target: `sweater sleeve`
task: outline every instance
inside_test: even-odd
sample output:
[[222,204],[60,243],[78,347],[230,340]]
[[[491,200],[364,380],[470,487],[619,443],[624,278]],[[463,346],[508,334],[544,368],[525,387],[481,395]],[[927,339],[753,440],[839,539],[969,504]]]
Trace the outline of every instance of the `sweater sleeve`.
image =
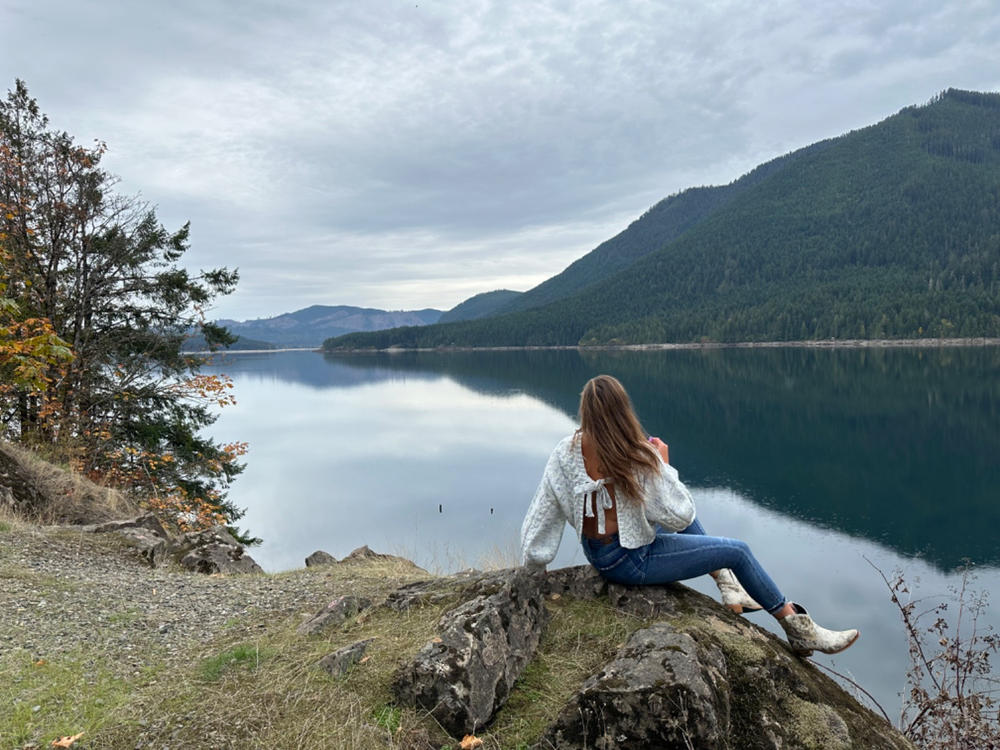
[[555,451],[546,465],[545,472],[537,488],[522,525],[521,532],[521,550],[523,564],[530,568],[543,568],[556,556],[566,521],[552,484],[553,475],[558,469]]
[[660,471],[647,482],[645,496],[645,514],[648,520],[661,526],[668,531],[677,532],[686,528],[695,520],[695,507],[690,492],[680,480],[676,469],[661,461]]

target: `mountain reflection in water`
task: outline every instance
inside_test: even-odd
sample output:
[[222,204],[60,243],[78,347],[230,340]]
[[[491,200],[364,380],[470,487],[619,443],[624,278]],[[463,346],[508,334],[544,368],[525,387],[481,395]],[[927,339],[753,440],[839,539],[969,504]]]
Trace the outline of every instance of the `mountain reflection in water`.
[[808,349],[788,348],[639,352],[519,351],[488,352],[409,352],[354,355],[263,355],[252,365],[251,355],[241,355],[239,368],[320,388],[342,388],[393,379],[447,377],[476,392],[497,396],[525,393],[574,417],[582,384],[596,373],[612,373],[626,384],[646,429],[670,442],[672,459],[690,486],[730,487],[767,508],[892,547],[904,555],[919,555],[946,570],[965,561],[996,566],[1000,556],[992,530],[1000,527],[1000,385],[1000,350],[993,348],[911,349]]

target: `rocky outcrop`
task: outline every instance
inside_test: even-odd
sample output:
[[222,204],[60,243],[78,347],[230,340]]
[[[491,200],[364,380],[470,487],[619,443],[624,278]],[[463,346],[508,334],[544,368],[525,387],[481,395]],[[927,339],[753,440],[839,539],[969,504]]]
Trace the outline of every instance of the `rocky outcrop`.
[[708,598],[680,584],[643,587],[608,585],[588,565],[537,575],[522,569],[489,573],[471,571],[448,578],[419,581],[402,587],[388,597],[384,605],[398,612],[456,597],[464,603],[440,616],[438,635],[398,672],[393,688],[399,703],[427,711],[454,737],[483,729],[504,704],[518,676],[533,657],[547,618],[544,600],[585,599],[636,616],[637,628],[611,660],[584,682],[538,739],[536,750],[608,750],[622,747],[756,749],[768,750],[874,748],[914,749],[897,731],[858,702],[808,661],[794,655],[785,642]]
[[456,736],[474,732],[489,722],[507,699],[513,686],[537,648],[542,630],[548,618],[539,577],[522,569],[476,582],[479,593],[458,607],[445,613],[439,621],[440,635],[424,646],[414,659],[399,671],[393,687],[398,702],[430,712],[441,726]]
[[784,641],[722,607],[713,600],[680,584],[638,587],[608,585],[604,591],[586,567],[553,572],[547,586],[554,594],[572,596],[571,589],[583,598],[605,597],[614,608],[657,622],[636,631],[608,664],[586,681],[543,734],[536,747],[557,749],[639,747],[786,750],[793,748],[844,750],[851,748],[910,748],[911,744],[890,725],[864,707],[811,663],[794,655]]
[[263,573],[262,568],[246,553],[243,545],[230,534],[226,528],[221,526],[177,536],[169,533],[154,514],[145,514],[129,519],[121,519],[80,528],[91,532],[113,534],[134,550],[140,558],[154,568],[173,560],[190,571],[209,574],[230,574]]

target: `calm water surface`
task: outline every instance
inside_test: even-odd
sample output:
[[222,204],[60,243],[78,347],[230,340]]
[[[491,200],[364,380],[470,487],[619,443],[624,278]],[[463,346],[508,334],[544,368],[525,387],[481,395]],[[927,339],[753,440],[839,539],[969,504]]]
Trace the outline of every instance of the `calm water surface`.
[[[892,713],[897,711],[907,663],[900,622],[877,571],[904,570],[920,596],[943,595],[960,580],[956,568],[967,560],[975,565],[976,589],[1000,593],[1000,380],[1000,349],[932,350],[749,350],[599,353],[551,352],[410,353],[330,357],[308,352],[226,356],[210,368],[233,376],[239,405],[225,411],[213,429],[218,439],[250,441],[248,465],[230,495],[247,512],[241,524],[266,541],[251,554],[269,571],[300,567],[305,556],[319,548],[339,557],[362,545],[408,557],[436,572],[516,561],[520,523],[554,443],[574,429],[579,390],[587,379],[604,371],[625,382],[646,429],[670,444],[672,461],[694,494],[700,517],[710,533],[746,539],[787,596],[806,603],[819,621],[832,627],[860,627],[863,637],[850,651],[820,661],[852,675]],[[585,563],[567,531],[554,566]],[[690,584],[709,594],[715,590],[707,578]],[[774,631],[770,617],[757,614],[754,621]],[[1000,623],[1000,607],[987,620]]]

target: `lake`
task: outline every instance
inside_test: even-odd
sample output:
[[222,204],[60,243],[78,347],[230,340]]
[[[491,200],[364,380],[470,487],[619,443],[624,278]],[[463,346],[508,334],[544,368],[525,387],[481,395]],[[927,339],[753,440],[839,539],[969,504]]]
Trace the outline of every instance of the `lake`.
[[[960,583],[959,565],[972,564],[976,590],[1000,593],[1000,380],[1000,348],[930,349],[746,349],[629,352],[525,351],[324,355],[313,352],[226,355],[206,369],[233,377],[238,405],[224,410],[211,432],[219,439],[249,441],[247,467],[229,497],[248,512],[239,524],[266,541],[250,553],[270,572],[298,567],[317,548],[340,558],[364,543],[379,551],[402,555],[435,572],[517,563],[519,527],[553,445],[574,430],[580,388],[593,374],[612,373],[626,385],[646,430],[670,444],[671,461],[694,494],[699,516],[710,533],[745,539],[788,597],[806,604],[818,621],[829,627],[859,627],[863,636],[851,650],[819,661],[857,679],[896,718],[908,659],[899,615],[878,572],[904,571],[915,596],[939,597]],[[568,530],[552,567],[585,563]],[[689,584],[714,597],[714,587],[706,577]],[[778,633],[769,615],[757,613],[752,620]],[[985,617],[990,624],[1000,624],[1000,608]]]

